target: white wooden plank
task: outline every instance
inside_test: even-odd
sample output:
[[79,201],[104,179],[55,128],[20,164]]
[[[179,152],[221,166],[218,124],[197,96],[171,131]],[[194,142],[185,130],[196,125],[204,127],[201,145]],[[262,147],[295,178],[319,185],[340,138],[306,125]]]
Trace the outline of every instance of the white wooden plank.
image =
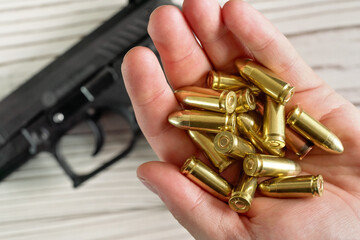
[[124,0],[114,0],[110,1],[96,0],[88,0],[85,5],[83,1],[78,1],[64,2],[64,4],[52,5],[36,8],[28,8],[16,10],[17,11],[2,12],[0,16],[0,23],[2,25],[14,22],[26,21],[30,21],[42,19],[45,20],[49,18],[55,18],[59,16],[64,16],[74,14],[81,12],[86,12],[93,11],[95,12],[99,9],[107,9],[111,8],[116,9],[121,9],[124,5]]
[[[49,0],[38,0],[26,1],[6,0],[2,0],[1,3],[0,8],[0,12],[4,12],[6,11],[8,12],[21,9],[27,9],[36,7],[53,6],[60,4],[66,4],[74,1],[70,0],[53,0],[49,2]],[[89,1],[87,0],[77,0],[78,2],[81,1]]]
[[[100,214],[68,219],[68,221],[49,220],[43,223],[31,225],[31,229],[27,228],[20,228],[16,231],[7,231],[0,233],[2,235],[7,239],[46,239],[44,238],[53,239],[137,239],[154,239],[153,236],[162,235],[170,229],[173,235],[175,235],[176,239],[192,239],[185,230],[177,228],[177,223],[168,212],[163,208],[155,207],[152,209],[135,211],[124,213],[116,213],[105,215]],[[96,232],[92,231],[94,227],[103,230]],[[138,227],[141,226],[142,230],[140,232]],[[151,222],[154,224],[145,224]],[[28,227],[23,225],[22,225],[22,227]]]
[[99,24],[99,22],[92,22],[85,25],[81,25],[69,26],[68,28],[60,29],[51,29],[46,31],[36,32],[29,32],[28,34],[24,34],[22,38],[18,36],[20,35],[4,36],[0,38],[0,49],[15,49],[24,46],[28,46],[41,45],[45,43],[59,40],[72,39],[77,39],[81,36],[86,35],[89,31],[89,29],[95,29]]
[[303,33],[314,32],[339,28],[346,28],[351,27],[360,26],[359,9],[355,8],[353,9],[349,7],[349,9],[345,11],[335,11],[330,14],[322,14],[304,15],[303,17],[295,18],[274,20],[274,25],[279,28],[281,32],[287,35],[301,34]]
[[334,30],[302,35],[295,36],[290,38],[295,47],[305,60],[315,71],[318,74],[335,89],[340,88],[360,87],[360,82],[358,79],[360,75],[360,53],[360,44],[355,44],[360,38],[360,28],[349,28],[351,29]]
[[45,20],[34,20],[30,22],[26,21],[17,22],[0,25],[0,37],[8,36],[9,37],[15,35],[20,36],[18,37],[25,36],[29,33],[33,33],[58,29],[65,29],[69,27],[89,24],[93,23],[97,23],[98,25],[103,21],[115,13],[116,13],[117,9],[111,8],[104,9],[99,9],[95,12],[83,12],[75,14],[60,16],[56,18],[52,18]]
[[280,11],[283,12],[290,9],[299,9],[308,7],[308,8],[312,9],[317,7],[318,6],[322,7],[324,3],[325,4],[339,3],[339,1],[319,0],[304,0],[300,1],[268,0],[261,0],[259,1],[250,0],[246,1],[248,2],[254,7],[263,13],[272,12],[276,12]]
[[25,46],[14,49],[6,49],[1,51],[0,60],[0,66],[8,65],[13,63],[29,61],[47,58],[56,56],[63,52],[78,41],[80,40],[80,37],[74,38],[45,43],[39,46],[35,45],[36,46]]

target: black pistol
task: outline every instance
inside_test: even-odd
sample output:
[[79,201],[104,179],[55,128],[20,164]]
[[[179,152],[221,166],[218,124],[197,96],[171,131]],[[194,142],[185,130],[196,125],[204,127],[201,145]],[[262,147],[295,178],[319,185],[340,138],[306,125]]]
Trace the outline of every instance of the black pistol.
[[[41,152],[48,152],[52,154],[76,187],[125,156],[130,152],[140,131],[131,108],[131,104],[125,89],[120,68],[124,55],[130,48],[140,45],[156,50],[147,33],[148,20],[152,11],[157,7],[164,4],[173,4],[169,1],[157,0],[130,0],[128,5],[90,34],[30,79],[0,102],[0,181],[10,174],[32,157]],[[127,124],[132,133],[127,138],[126,145],[113,156],[94,169],[82,174],[75,172],[59,148],[60,140],[70,132],[75,126],[85,122],[95,139],[95,146],[92,152],[93,156],[97,155],[103,148],[106,136],[101,121],[103,117],[110,114],[121,116],[125,121],[119,125]]]

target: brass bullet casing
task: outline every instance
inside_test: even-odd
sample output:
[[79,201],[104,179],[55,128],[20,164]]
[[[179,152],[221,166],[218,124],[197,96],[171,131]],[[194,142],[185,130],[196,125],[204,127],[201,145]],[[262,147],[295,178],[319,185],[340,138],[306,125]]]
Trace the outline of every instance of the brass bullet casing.
[[187,176],[191,180],[210,193],[214,196],[224,201],[228,201],[232,191],[232,186],[227,181],[214,171],[198,159],[192,156],[193,157],[188,158],[184,164],[181,169],[181,173]]
[[328,152],[333,153],[343,153],[344,149],[342,144],[338,137],[322,124],[318,121],[305,112],[297,105],[288,115],[287,122],[292,129],[312,142],[317,146],[323,149]]
[[217,134],[214,139],[214,144],[216,151],[225,155],[228,156],[235,158],[244,158],[247,154],[251,153],[255,153],[255,149],[253,145],[249,142],[245,140],[240,137],[230,133],[231,132],[229,132],[224,131]]
[[246,80],[239,76],[231,75],[221,72],[212,70],[208,72],[207,80],[207,84],[209,88],[216,90],[234,90],[232,91],[238,90],[244,88],[250,88],[254,95],[258,96],[261,92],[261,90],[255,86],[251,84]]
[[236,92],[237,98],[237,105],[235,110],[237,113],[246,112],[253,110],[256,108],[256,103],[255,98],[253,94],[249,88],[245,88]]
[[259,124],[254,124],[255,121],[250,121],[250,119],[255,119],[248,116],[250,115],[246,114],[244,118],[244,114],[240,114],[237,116],[237,120],[238,128],[239,132],[245,136],[257,149],[263,153],[266,153],[282,157],[286,154],[285,153],[284,149],[277,149],[269,147],[269,145],[265,144],[264,138],[262,137],[260,129],[257,125]]
[[230,207],[230,208],[239,213],[243,213],[248,211],[250,209],[251,205],[257,186],[257,178],[248,176],[244,173],[240,178],[238,184],[233,190],[231,194],[231,196],[228,203]]
[[294,87],[285,82],[281,80],[273,73],[268,69],[255,63],[252,59],[236,59],[235,63],[242,77],[253,83],[256,86],[265,93],[271,97],[276,101],[280,103],[286,104],[290,100],[294,93]]
[[299,158],[301,160],[310,152],[314,145],[310,140],[304,138],[297,134],[288,127],[287,126],[285,130],[286,134],[286,140],[285,138],[287,148],[292,150]]
[[268,144],[271,148],[275,148],[277,149],[285,147],[285,106],[272,100],[273,99],[268,96],[267,95],[264,112],[263,133],[265,144]]
[[237,105],[237,97],[235,92],[227,90],[225,90],[220,93],[214,90],[204,88],[196,87],[187,87],[180,89],[176,90],[174,93],[178,101],[183,104],[183,105],[207,110],[224,113],[228,113],[230,114],[234,112]]
[[245,158],[243,164],[243,168],[245,173],[250,176],[261,177],[277,177],[290,176],[294,176],[298,175],[301,171],[300,165],[292,160],[275,156],[270,155],[256,154],[248,154]]
[[309,175],[305,175],[307,176],[288,177],[272,178],[274,179],[266,180],[259,184],[258,188],[263,195],[271,197],[279,197],[290,198],[305,197],[322,196],[323,192],[323,187],[324,183],[322,175],[315,176]]
[[214,138],[212,134],[208,134],[204,132],[189,130],[188,132],[192,140],[203,150],[205,154],[214,166],[218,169],[220,173],[223,171],[234,162],[234,160],[229,158],[226,156],[216,151],[214,144]]
[[173,113],[169,115],[168,120],[171,124],[181,129],[190,130],[195,130],[202,131],[211,132],[215,133],[223,131],[229,131],[235,134],[237,133],[236,114],[227,115],[229,114],[223,114],[207,111],[184,110],[182,111],[178,111]]

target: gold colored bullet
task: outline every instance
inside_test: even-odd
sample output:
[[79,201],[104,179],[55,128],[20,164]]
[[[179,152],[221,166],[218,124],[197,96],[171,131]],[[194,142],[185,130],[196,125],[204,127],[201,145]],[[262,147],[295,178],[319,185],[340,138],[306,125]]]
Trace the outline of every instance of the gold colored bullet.
[[187,176],[191,180],[210,193],[214,196],[224,201],[228,201],[232,191],[232,186],[227,181],[214,171],[198,159],[192,156],[193,157],[188,158],[184,164],[181,169],[181,173]]
[[258,96],[261,92],[261,90],[244,79],[242,77],[233,75],[225,74],[226,73],[211,70],[208,74],[207,79],[207,84],[209,88],[216,90],[231,90],[235,91],[244,88],[250,88],[254,95]]
[[224,131],[217,134],[214,139],[214,144],[216,151],[217,151],[227,156],[235,158],[243,158],[249,153],[255,153],[255,149],[253,145],[249,142],[245,140],[240,137],[230,133],[231,132],[229,132]]
[[181,129],[190,130],[195,130],[202,131],[211,132],[215,133],[223,131],[229,131],[235,134],[237,133],[236,114],[227,115],[208,111],[184,110],[182,111],[178,111],[173,113],[169,115],[168,120],[171,124]]
[[286,134],[286,140],[285,138],[287,148],[292,150],[299,158],[301,160],[310,152],[314,145],[311,141],[302,137],[293,131],[288,127],[287,126],[285,130]]
[[344,149],[342,144],[338,137],[322,124],[318,121],[305,112],[297,105],[288,115],[287,122],[291,128],[304,137],[311,141],[316,145],[328,152],[333,153],[343,153]]
[[216,151],[214,144],[214,137],[212,134],[208,134],[204,132],[189,130],[188,132],[192,140],[203,150],[205,154],[214,166],[218,169],[220,173],[223,171],[234,162],[234,160],[229,158],[226,156]]
[[231,194],[231,196],[228,203],[230,207],[231,208],[235,211],[239,213],[243,213],[248,211],[250,209],[251,205],[257,186],[257,178],[248,176],[244,173],[240,178],[238,185],[233,190]]
[[230,114],[234,112],[237,105],[237,97],[235,92],[227,90],[225,90],[220,93],[214,90],[204,88],[196,87],[186,87],[175,91],[174,93],[178,101],[183,104],[183,105],[207,110],[224,113],[228,113]]
[[236,92],[237,98],[237,105],[235,110],[237,113],[246,112],[253,110],[256,108],[256,103],[255,98],[253,94],[249,88],[245,88]]
[[322,175],[315,176],[309,175],[304,176],[274,178],[269,180],[264,181],[259,184],[258,188],[263,195],[271,197],[279,197],[290,198],[305,197],[322,196],[323,192],[323,187],[324,183]]
[[275,177],[292,176],[296,176],[301,172],[301,168],[299,164],[289,159],[270,155],[256,154],[248,154],[245,158],[243,164],[243,168],[245,173],[250,176],[261,177]]
[[262,136],[260,131],[258,130],[256,133],[256,128],[253,127],[257,125],[252,123],[254,123],[254,122],[250,120],[249,116],[243,118],[243,114],[239,114],[237,118],[238,129],[240,133],[244,135],[255,147],[263,153],[266,153],[282,157],[285,155],[285,151],[282,149],[277,149],[269,147],[269,145],[265,144],[264,138]]
[[285,106],[272,100],[269,96],[267,96],[265,105],[264,114],[263,133],[265,144],[268,144],[272,148],[281,148],[285,147]]
[[262,117],[260,113],[256,111],[252,111],[245,113],[241,113],[237,115],[237,123],[239,128],[238,130],[242,133],[244,133],[248,131],[247,129],[252,129],[253,132],[258,133],[261,131],[263,123],[262,121]]
[[236,59],[235,63],[242,77],[253,83],[256,86],[265,93],[271,97],[276,101],[280,103],[286,104],[290,100],[294,93],[294,88],[287,83],[280,79],[273,73],[268,69],[256,63],[250,59]]

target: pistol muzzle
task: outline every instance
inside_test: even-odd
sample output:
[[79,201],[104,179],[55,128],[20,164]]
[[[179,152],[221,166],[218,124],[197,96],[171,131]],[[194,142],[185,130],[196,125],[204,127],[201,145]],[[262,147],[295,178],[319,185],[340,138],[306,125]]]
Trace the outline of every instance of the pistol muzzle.
[[324,183],[322,175],[315,176],[309,175],[305,175],[307,176],[285,177],[275,178],[261,182],[258,187],[261,193],[266,196],[273,197],[287,198],[300,197],[305,197],[322,196],[323,192],[323,187]]
[[243,168],[245,173],[250,176],[261,177],[273,177],[292,176],[296,176],[301,172],[301,168],[299,164],[289,159],[275,156],[258,154],[248,154],[245,158],[243,164]]
[[280,79],[272,72],[268,69],[255,63],[252,59],[236,59],[235,63],[242,77],[253,83],[256,86],[265,93],[271,97],[276,101],[280,103],[286,104],[290,100],[294,93],[294,87]]
[[198,159],[192,156],[192,157],[188,158],[184,164],[181,169],[181,173],[185,175],[194,182],[214,196],[224,201],[228,201],[232,191],[232,186],[227,181],[214,171]]
[[203,150],[205,154],[214,166],[218,169],[220,173],[223,171],[234,162],[234,160],[229,158],[226,156],[216,151],[214,144],[214,138],[212,134],[208,134],[204,132],[189,130],[188,132],[192,140]]
[[321,148],[326,151],[333,153],[343,153],[344,149],[342,144],[338,137],[322,124],[318,121],[305,112],[297,105],[288,115],[287,122],[291,128],[304,137],[311,141],[317,146]]

